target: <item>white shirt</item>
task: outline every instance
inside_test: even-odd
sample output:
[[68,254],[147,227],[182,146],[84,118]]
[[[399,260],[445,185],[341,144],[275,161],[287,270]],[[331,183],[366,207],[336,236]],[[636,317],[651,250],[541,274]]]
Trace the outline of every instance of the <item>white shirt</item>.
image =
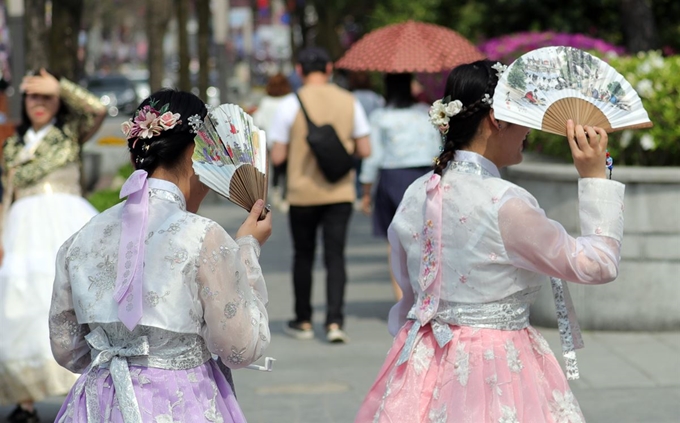
[[[288,144],[290,140],[290,130],[300,110],[300,104],[296,95],[292,93],[283,98],[278,108],[267,134],[267,138],[279,143]],[[370,135],[370,126],[364,110],[359,102],[355,97],[354,102],[354,112],[352,138],[356,139]]]
[[36,132],[33,128],[29,128],[24,135],[23,139],[24,141],[24,148],[20,152],[18,158],[18,163],[23,163],[32,159],[38,147],[44,138],[53,127],[56,122],[56,119],[52,119],[52,121]]
[[439,156],[442,139],[440,132],[429,121],[429,106],[418,103],[406,108],[394,108],[390,107],[374,110],[370,117],[371,133],[371,155],[364,160],[360,177],[360,182],[365,184],[377,182],[379,169],[394,169],[432,166],[434,158]]
[[[280,104],[285,96],[274,97],[270,96],[264,96],[262,99],[257,109],[253,114],[253,121],[256,126],[264,131],[268,134],[270,133],[270,126],[272,122]],[[267,135],[267,143],[269,148],[271,148],[272,141],[270,137]]]

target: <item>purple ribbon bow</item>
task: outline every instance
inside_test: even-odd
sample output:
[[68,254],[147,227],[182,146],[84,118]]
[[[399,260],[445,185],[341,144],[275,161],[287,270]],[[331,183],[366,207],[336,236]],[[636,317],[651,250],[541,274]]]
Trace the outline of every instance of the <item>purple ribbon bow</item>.
[[143,273],[145,250],[144,238],[146,231],[148,219],[149,195],[147,172],[143,170],[136,170],[127,180],[121,189],[120,198],[128,197],[123,207],[122,216],[122,227],[118,258],[118,265],[116,281],[114,292],[114,298],[118,304],[118,316],[123,324],[131,331],[133,330],[142,317],[142,295]]

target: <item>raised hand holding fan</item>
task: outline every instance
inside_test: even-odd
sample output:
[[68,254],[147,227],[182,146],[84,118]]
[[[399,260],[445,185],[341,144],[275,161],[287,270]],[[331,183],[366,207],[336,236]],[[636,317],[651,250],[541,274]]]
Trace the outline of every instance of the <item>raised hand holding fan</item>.
[[[253,124],[253,119],[238,106],[233,104],[224,104],[210,110],[203,121],[193,122],[196,132],[194,153],[192,157],[194,170],[204,184],[219,194],[248,211],[250,210],[258,199],[267,200],[267,158],[265,133]],[[269,211],[266,207],[261,218]]]
[[600,127],[609,132],[627,129],[652,127],[652,125],[639,97],[628,81],[607,63],[581,50],[570,47],[545,47],[526,53],[511,64],[501,76],[494,93],[493,102],[494,115],[496,119],[548,132],[566,136],[566,123],[570,118],[576,124]]

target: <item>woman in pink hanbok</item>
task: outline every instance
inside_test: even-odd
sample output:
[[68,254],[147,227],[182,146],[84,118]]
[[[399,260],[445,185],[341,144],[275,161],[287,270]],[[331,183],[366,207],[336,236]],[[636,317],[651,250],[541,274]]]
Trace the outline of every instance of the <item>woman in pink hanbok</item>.
[[494,119],[491,99],[503,66],[486,60],[456,67],[448,77],[444,99],[434,103],[430,118],[444,135],[444,149],[435,162],[435,170],[415,181],[409,188],[389,229],[393,271],[405,295],[390,311],[388,326],[395,339],[380,373],[360,409],[355,422],[424,423],[584,423],[584,418],[563,372],[543,337],[529,325],[529,307],[550,275],[557,308],[568,379],[579,377],[573,350],[581,345],[565,280],[585,284],[602,284],[616,279],[623,228],[623,184],[605,179],[607,136],[603,129],[567,124],[568,138],[579,177],[580,238],[571,237],[560,224],[547,218],[533,196],[524,189],[500,178],[499,169],[520,162],[528,128]]
[[56,419],[58,423],[157,423],[192,422],[246,423],[229,382],[229,370],[219,367],[215,355],[230,369],[243,368],[259,358],[270,341],[267,310],[267,290],[259,263],[260,247],[271,234],[271,216],[257,220],[264,206],[259,200],[233,239],[219,224],[195,214],[209,189],[199,181],[192,168],[195,130],[207,113],[205,104],[193,94],[163,89],[141,103],[133,118],[122,125],[136,170],[123,186],[120,193],[128,200],[97,215],[62,246],[58,254],[49,323],[52,351],[57,362],[71,371],[82,374],[67,397]]

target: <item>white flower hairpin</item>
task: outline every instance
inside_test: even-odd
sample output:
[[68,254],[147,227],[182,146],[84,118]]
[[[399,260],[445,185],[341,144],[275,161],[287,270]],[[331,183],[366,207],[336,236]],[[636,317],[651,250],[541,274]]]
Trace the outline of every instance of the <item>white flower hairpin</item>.
[[451,117],[460,113],[464,108],[462,102],[458,100],[450,101],[450,96],[448,96],[443,99],[437,100],[432,104],[429,113],[429,119],[431,123],[439,129],[442,134],[446,134],[449,129],[449,122]]
[[196,115],[193,115],[188,118],[188,122],[192,129],[191,130],[192,133],[197,134],[203,122],[201,118],[198,114],[194,114]]
[[499,62],[496,62],[495,64],[491,66],[491,68],[497,71],[497,78],[500,80],[504,72],[507,70],[508,66],[505,65]]

